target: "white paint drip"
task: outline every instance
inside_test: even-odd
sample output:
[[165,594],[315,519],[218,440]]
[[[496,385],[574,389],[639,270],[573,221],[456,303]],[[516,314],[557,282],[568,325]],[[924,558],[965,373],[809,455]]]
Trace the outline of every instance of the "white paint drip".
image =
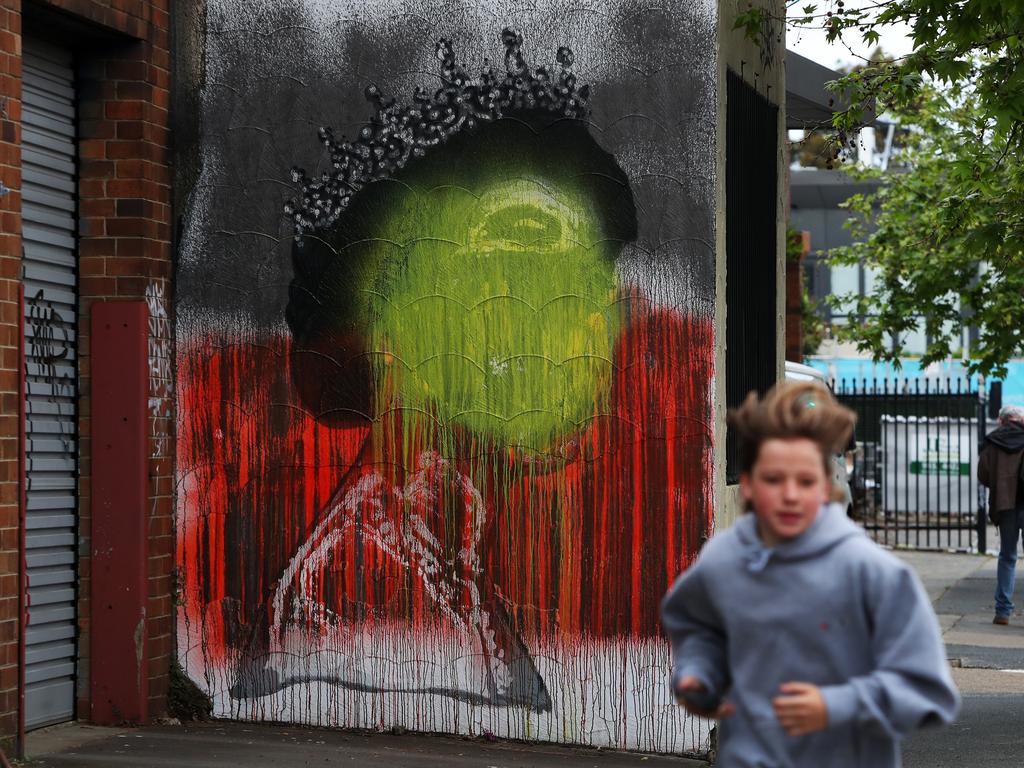
[[[289,626],[321,628],[339,623],[331,610],[317,601],[319,582],[330,571],[330,564],[352,532],[357,532],[405,569],[412,569],[419,577],[435,608],[471,645],[482,643],[481,659],[486,662],[492,695],[498,695],[513,682],[495,641],[488,612],[483,609],[475,577],[481,573],[479,547],[485,511],[483,498],[468,476],[459,472],[432,450],[419,455],[416,471],[403,487],[393,489],[392,495],[397,505],[399,522],[396,526],[385,507],[385,480],[377,473],[365,475],[333,505],[309,538],[300,546],[279,579],[272,603],[271,643],[288,632]],[[429,479],[446,476],[453,479],[453,491],[467,500],[467,531],[469,545],[460,549],[456,557],[464,567],[459,573],[445,567],[443,547],[422,515],[435,509],[440,500]],[[461,603],[463,594],[469,595],[470,605],[464,608]]]

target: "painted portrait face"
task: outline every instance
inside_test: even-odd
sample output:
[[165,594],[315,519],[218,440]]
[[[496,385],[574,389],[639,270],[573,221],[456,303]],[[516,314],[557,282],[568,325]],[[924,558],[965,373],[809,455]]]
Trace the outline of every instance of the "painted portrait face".
[[361,291],[366,298],[368,338],[376,383],[399,401],[402,408],[431,414],[442,426],[462,428],[504,444],[541,450],[563,434],[581,429],[600,409],[611,379],[612,348],[619,328],[613,256],[585,193],[569,185],[533,178],[490,179],[475,188],[447,186],[404,196],[382,229],[378,271],[365,275]]
[[599,147],[582,123],[526,117],[499,120],[454,138],[390,179],[375,182],[360,192],[332,230],[307,239],[297,251],[289,318],[301,348],[315,348],[309,359],[323,365],[323,375],[310,376],[306,367],[296,379],[316,413],[358,413],[372,421],[391,414],[440,438],[468,436],[492,447],[520,449],[530,455],[557,455],[568,436],[579,434],[605,411],[613,374],[613,354],[624,325],[615,261],[624,244],[636,237],[636,212],[628,180],[612,156]]

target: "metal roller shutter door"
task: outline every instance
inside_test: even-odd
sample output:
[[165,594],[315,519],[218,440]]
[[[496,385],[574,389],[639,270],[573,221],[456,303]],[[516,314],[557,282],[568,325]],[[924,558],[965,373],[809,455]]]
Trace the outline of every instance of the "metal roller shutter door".
[[29,589],[29,619],[26,631],[26,728],[33,728],[73,719],[75,713],[78,448],[77,435],[77,321],[75,92],[71,53],[42,42],[23,40],[23,112],[22,133],[24,285],[25,295],[26,430],[26,555]]

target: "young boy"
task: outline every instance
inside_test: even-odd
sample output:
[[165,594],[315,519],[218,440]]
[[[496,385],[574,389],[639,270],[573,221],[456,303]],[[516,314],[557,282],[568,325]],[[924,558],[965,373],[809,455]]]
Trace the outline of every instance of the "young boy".
[[675,694],[691,713],[721,719],[718,763],[727,768],[887,768],[900,766],[899,739],[924,724],[952,722],[959,708],[959,696],[950,675],[936,617],[913,570],[869,540],[837,504],[830,504],[829,457],[846,445],[856,417],[814,383],[780,383],[759,402],[753,393],[729,417],[740,438],[741,492],[750,513],[707,543],[696,563],[677,580],[663,602],[663,623],[673,644]]

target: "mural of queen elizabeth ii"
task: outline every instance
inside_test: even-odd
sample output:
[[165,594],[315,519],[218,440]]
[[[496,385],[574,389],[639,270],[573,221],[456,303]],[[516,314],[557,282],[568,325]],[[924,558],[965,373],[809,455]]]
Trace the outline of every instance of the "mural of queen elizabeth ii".
[[[460,648],[456,686],[431,678],[403,682],[381,680],[384,670],[352,665],[349,657],[331,671],[319,657],[316,668],[244,670],[236,692],[249,696],[265,684],[287,685],[311,678],[364,688],[424,690],[487,703],[550,710],[551,698],[500,592],[485,568],[498,526],[519,528],[528,509],[502,501],[511,488],[562,465],[593,421],[606,413],[613,368],[613,348],[629,304],[618,297],[613,263],[622,245],[636,235],[635,208],[627,179],[612,157],[597,146],[583,124],[587,87],[576,88],[571,50],[559,49],[559,74],[525,66],[519,34],[504,30],[507,72],[499,79],[488,66],[476,79],[456,65],[449,43],[437,46],[447,87],[402,109],[369,90],[378,112],[356,142],[336,141],[324,131],[336,173],[304,187],[305,208],[289,207],[296,221],[295,269],[287,315],[295,339],[293,376],[312,413],[330,420],[367,420],[371,425],[358,467],[342,482],[325,515],[284,571],[272,603],[273,642],[298,627],[297,645],[309,647],[308,633],[349,635],[353,611],[412,622],[390,632],[419,632],[425,621]],[[330,588],[351,551],[365,540],[405,570],[416,585],[387,608]]]
[[[181,545],[183,567],[204,593],[191,636],[208,645],[206,668],[222,708],[236,716],[500,735],[632,746],[653,713],[652,735],[678,717],[663,683],[669,655],[656,623],[657,598],[705,537],[709,523],[711,331],[707,320],[661,305],[622,273],[622,254],[651,212],[638,205],[629,175],[595,136],[589,87],[577,78],[572,50],[561,46],[548,66],[527,65],[522,35],[505,28],[503,67],[486,62],[472,74],[458,62],[458,47],[442,39],[437,45],[441,87],[404,101],[387,99],[374,85],[365,90],[374,115],[348,138],[321,131],[330,164],[321,176],[293,172],[300,191],[287,207],[294,237],[284,337],[184,366],[198,405],[215,381],[242,416],[211,412],[195,422],[220,424],[218,435],[254,435],[244,481],[214,468],[195,496],[226,509],[215,553],[209,528]],[[193,463],[219,449],[195,430]],[[226,498],[208,501],[223,480]]]

